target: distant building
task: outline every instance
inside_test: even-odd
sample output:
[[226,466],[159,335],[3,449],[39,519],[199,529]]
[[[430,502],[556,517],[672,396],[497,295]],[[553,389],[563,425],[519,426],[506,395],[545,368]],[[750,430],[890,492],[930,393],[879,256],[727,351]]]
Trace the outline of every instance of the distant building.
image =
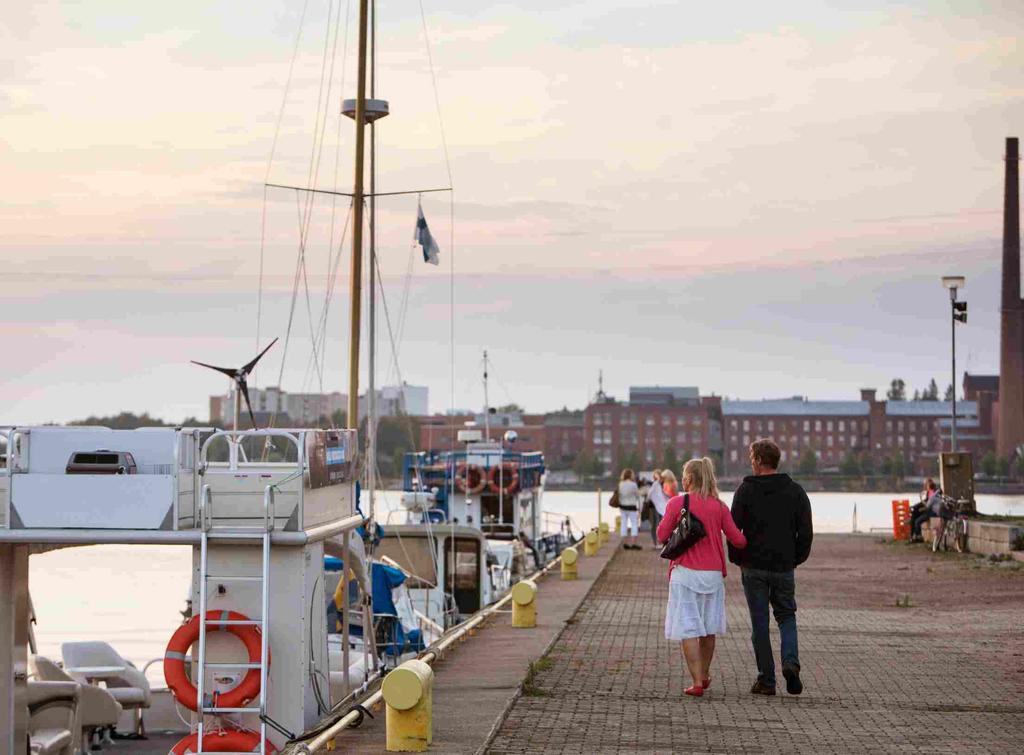
[[[339,393],[288,393],[275,386],[263,389],[250,387],[248,391],[252,408],[259,425],[268,425],[272,419],[276,427],[308,427],[318,425],[324,417],[330,418],[335,412],[346,410],[347,395]],[[234,403],[234,389],[224,395],[210,397],[210,418],[213,423],[230,428],[233,421]],[[243,398],[240,413],[240,427],[249,428],[248,414]]]
[[[837,469],[848,454],[869,454],[877,469],[884,459],[903,458],[909,471],[919,474],[936,473],[938,453],[949,446],[951,401],[878,401],[875,389],[863,389],[860,400],[821,401],[804,398],[722,401],[722,413],[724,422],[725,468],[728,474],[741,474],[749,468],[747,446],[758,437],[771,437],[781,447],[783,464],[791,469],[808,450],[815,454],[820,470]],[[990,424],[987,435],[978,415],[978,401],[966,400],[957,402],[958,446],[980,455],[993,446]]]
[[488,424],[485,420],[489,419],[490,441],[501,441],[508,430],[515,430],[517,437],[514,449],[525,452],[532,451],[544,451],[546,442],[546,428],[544,424],[544,415],[531,415],[518,412],[497,412],[486,418],[483,414],[433,415],[423,418],[420,422],[420,449],[440,451],[463,448],[463,444],[458,441],[458,431],[471,426],[484,432]]
[[[384,417],[391,417],[403,415],[420,417],[429,415],[429,387],[412,385],[405,383],[401,386],[384,386],[376,391],[376,406],[377,416]],[[365,417],[368,412],[368,405],[367,394],[363,393],[359,400],[359,408],[360,418]]]
[[553,468],[564,468],[570,466],[584,448],[585,426],[584,411],[565,411],[545,414],[543,421],[545,435],[544,450],[546,463]]
[[721,398],[716,396],[701,396],[697,387],[645,387],[630,387],[628,402],[618,402],[601,390],[584,412],[584,449],[594,454],[609,471],[621,463],[620,455],[636,454],[647,469],[659,466],[667,452],[681,460],[696,456],[720,454],[722,449]]

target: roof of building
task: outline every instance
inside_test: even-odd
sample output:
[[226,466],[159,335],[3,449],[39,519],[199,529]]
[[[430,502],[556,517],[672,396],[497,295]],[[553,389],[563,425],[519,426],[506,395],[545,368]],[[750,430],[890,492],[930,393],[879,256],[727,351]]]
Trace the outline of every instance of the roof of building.
[[699,388],[692,386],[630,386],[629,391],[629,404],[654,404],[669,403],[675,401],[690,401],[699,400]]
[[[951,402],[943,401],[886,401],[886,415],[896,417],[906,416],[913,417],[935,417],[950,416],[952,411]],[[977,416],[978,406],[976,401],[958,401],[957,406],[957,416]]]
[[985,392],[993,392],[998,393],[999,389],[999,375],[972,375],[965,372],[964,377],[963,386],[965,390],[971,390]]
[[582,412],[575,412],[569,413],[559,412],[545,415],[543,419],[543,425],[553,427],[584,427],[585,422],[584,417]]
[[792,398],[790,399],[769,399],[748,401],[742,400],[723,400],[722,405],[723,415],[734,416],[868,416],[870,409],[868,401],[810,401],[803,398]]

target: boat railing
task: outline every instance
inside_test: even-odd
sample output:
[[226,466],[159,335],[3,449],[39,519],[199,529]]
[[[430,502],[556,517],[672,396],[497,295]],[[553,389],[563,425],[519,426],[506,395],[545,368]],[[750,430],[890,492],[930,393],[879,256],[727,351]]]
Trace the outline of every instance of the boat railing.
[[[213,464],[218,463],[209,461],[210,449],[219,438],[227,442],[229,451],[228,463],[228,469],[235,472],[241,463],[251,465],[268,463],[261,461],[251,461],[247,458],[243,443],[247,438],[264,438],[268,441],[273,438],[283,438],[295,447],[296,458],[294,462],[286,461],[285,465],[302,467],[305,463],[303,443],[299,440],[304,431],[294,431],[270,428],[240,431],[217,430],[204,440],[201,448],[200,457],[202,468],[206,469]],[[282,462],[268,462],[273,464]]]

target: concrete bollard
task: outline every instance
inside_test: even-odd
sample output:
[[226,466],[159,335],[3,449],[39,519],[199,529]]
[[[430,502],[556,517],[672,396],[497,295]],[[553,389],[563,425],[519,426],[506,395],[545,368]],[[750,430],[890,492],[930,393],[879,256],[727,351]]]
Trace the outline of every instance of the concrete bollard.
[[599,548],[599,535],[596,529],[588,532],[585,537],[584,544],[584,552],[586,556],[596,556]]
[[561,576],[563,581],[574,580],[578,578],[578,561],[579,555],[578,550],[574,547],[569,547],[562,551],[561,570]]
[[537,585],[531,580],[522,580],[514,585],[512,589],[512,626],[516,628],[532,628],[536,626],[536,599]]
[[610,529],[608,523],[602,521],[599,525],[598,531],[599,533],[599,545],[604,545],[609,541],[610,537]]
[[386,752],[425,752],[432,741],[432,695],[433,671],[429,665],[419,660],[413,659],[405,662],[388,674],[383,681],[381,690],[386,704]]

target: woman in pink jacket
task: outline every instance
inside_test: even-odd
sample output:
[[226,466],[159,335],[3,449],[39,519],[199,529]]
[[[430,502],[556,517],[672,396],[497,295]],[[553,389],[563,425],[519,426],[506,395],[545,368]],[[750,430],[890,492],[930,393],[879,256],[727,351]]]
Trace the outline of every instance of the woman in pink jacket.
[[678,523],[688,496],[690,514],[701,520],[707,534],[671,563],[669,573],[670,584],[665,626],[666,639],[680,641],[682,653],[694,683],[684,691],[688,695],[700,697],[711,684],[710,669],[715,647],[716,636],[726,631],[725,594],[726,557],[722,539],[723,532],[731,545],[743,549],[747,540],[734,523],[729,510],[720,499],[712,459],[706,458],[689,460],[683,469],[682,484],[686,495],[677,495],[667,503],[665,515],[657,529],[658,541],[665,543]]

